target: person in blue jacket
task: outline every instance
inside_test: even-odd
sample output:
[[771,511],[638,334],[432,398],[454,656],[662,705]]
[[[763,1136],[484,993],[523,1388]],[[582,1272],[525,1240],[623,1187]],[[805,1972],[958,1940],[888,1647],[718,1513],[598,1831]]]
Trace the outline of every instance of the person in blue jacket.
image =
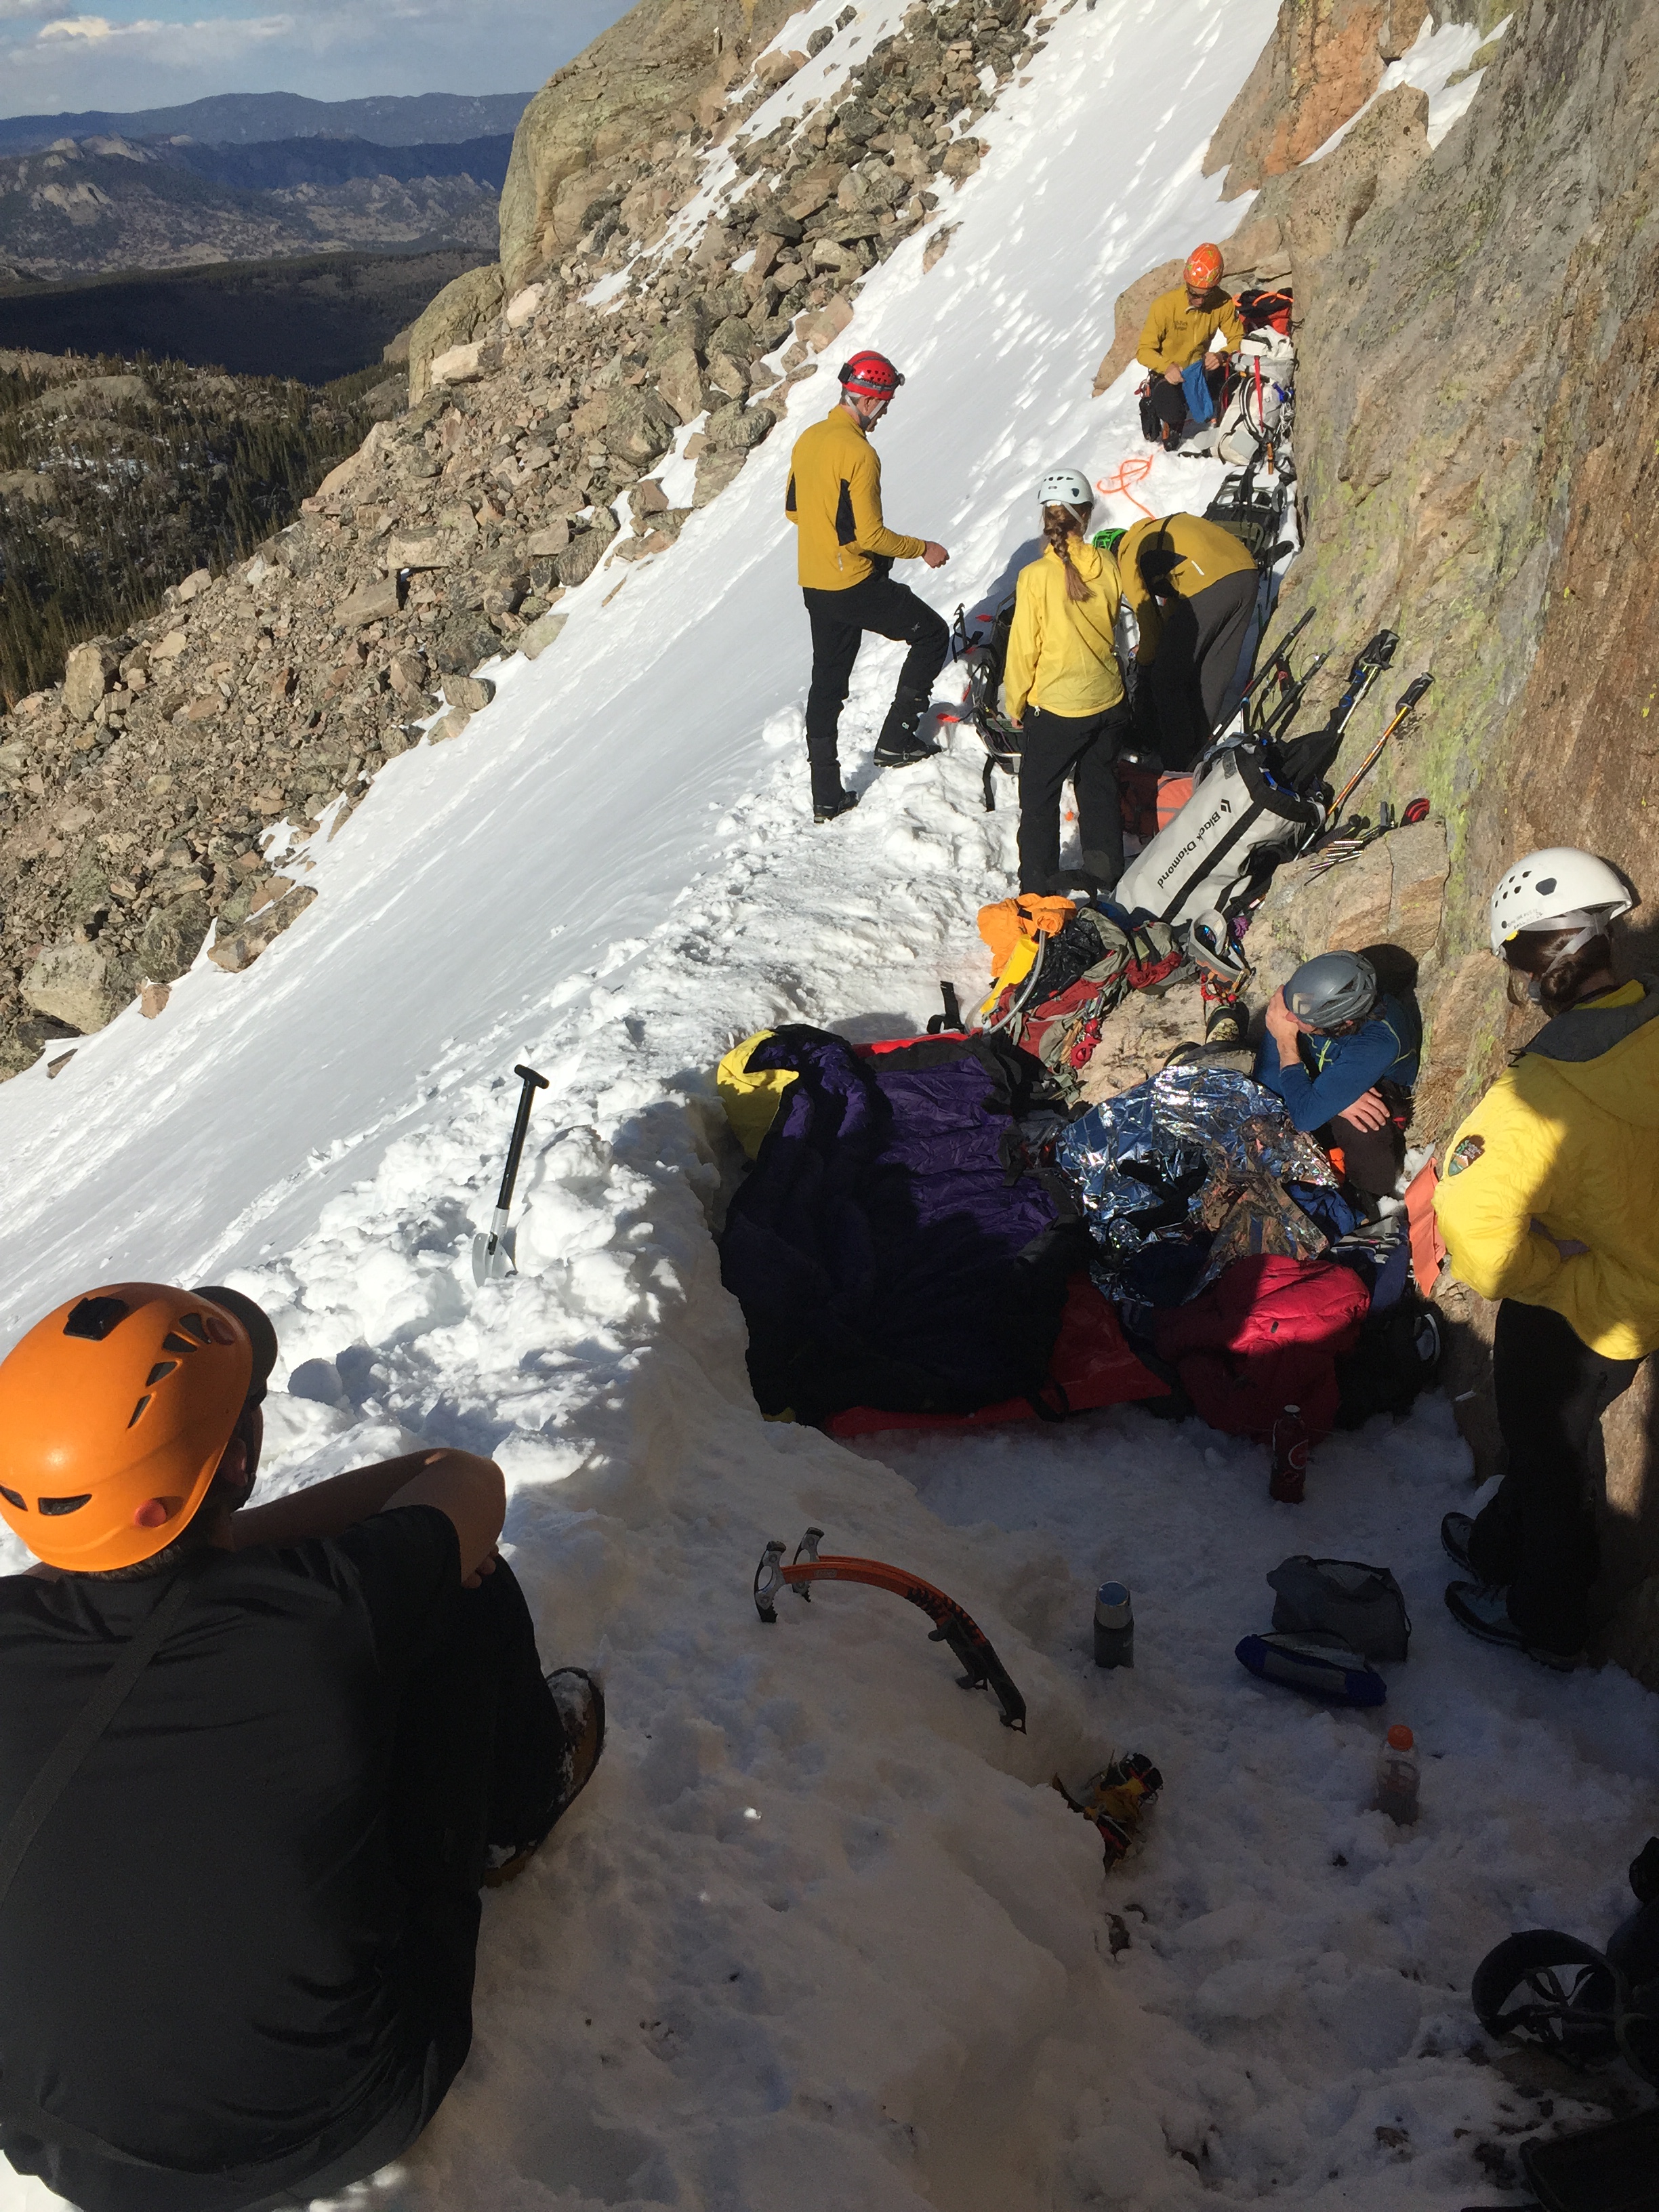
[[1256,1081],[1282,1099],[1297,1129],[1316,1135],[1328,1150],[1340,1149],[1347,1181],[1362,1194],[1378,1196],[1393,1191],[1403,1158],[1403,1131],[1421,1050],[1421,1024],[1412,1002],[1382,993],[1372,963],[1358,954],[1332,951],[1317,956],[1298,968],[1269,1003],[1254,1073]]

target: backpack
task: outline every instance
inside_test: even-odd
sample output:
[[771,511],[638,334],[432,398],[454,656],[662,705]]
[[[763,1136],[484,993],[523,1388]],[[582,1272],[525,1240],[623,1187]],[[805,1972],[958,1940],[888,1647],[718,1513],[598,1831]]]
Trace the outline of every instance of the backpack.
[[1247,336],[1269,331],[1289,337],[1293,304],[1293,289],[1288,284],[1274,289],[1247,289],[1237,296],[1236,305]]
[[1387,1413],[1401,1419],[1409,1411],[1419,1394],[1437,1382],[1444,1352],[1444,1328],[1437,1311],[1414,1290],[1410,1290],[1386,1310],[1372,1313],[1363,1324],[1355,1347],[1338,1358],[1336,1370],[1340,1401],[1336,1425],[1345,1429],[1357,1429],[1374,1415]]
[[1389,1569],[1357,1562],[1294,1554],[1267,1576],[1276,1595],[1272,1623],[1277,1632],[1337,1639],[1370,1661],[1403,1662],[1407,1658],[1411,1624],[1401,1587]]
[[1293,387],[1295,351],[1288,337],[1267,331],[1244,337],[1234,356],[1237,380],[1216,434],[1214,451],[1218,459],[1233,465],[1247,464],[1287,443]]
[[1257,882],[1306,844],[1324,825],[1325,810],[1318,797],[1303,797],[1268,769],[1261,744],[1230,740],[1196,773],[1192,797],[1172,822],[1135,858],[1116,886],[1113,902],[1127,914],[1188,929],[1192,956],[1220,975],[1236,976],[1243,966],[1230,936],[1230,918],[1245,905]]
[[1279,536],[1285,514],[1285,497],[1283,483],[1276,477],[1272,485],[1258,487],[1255,481],[1259,456],[1254,452],[1243,457],[1249,465],[1225,477],[1215,497],[1205,509],[1204,518],[1241,539],[1262,570],[1269,568],[1288,546]]
[[994,774],[998,768],[1017,775],[1022,747],[1021,732],[1002,711],[1001,698],[1008,647],[1015,608],[1015,596],[1012,592],[994,611],[988,628],[969,634],[964,605],[958,605],[952,627],[952,658],[963,663],[968,678],[967,713],[988,752],[982,776],[984,811],[994,811]]

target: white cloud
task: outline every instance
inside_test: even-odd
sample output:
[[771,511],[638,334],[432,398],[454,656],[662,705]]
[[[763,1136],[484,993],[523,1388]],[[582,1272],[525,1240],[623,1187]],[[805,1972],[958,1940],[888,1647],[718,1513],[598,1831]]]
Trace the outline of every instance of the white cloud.
[[206,15],[185,21],[65,11],[63,0],[0,0],[0,113],[20,116],[101,109],[118,112],[179,104],[214,94],[284,90],[332,100],[443,90],[464,94],[531,90],[623,11],[629,0],[569,0],[552,8],[538,0],[300,0],[291,12],[250,16]]

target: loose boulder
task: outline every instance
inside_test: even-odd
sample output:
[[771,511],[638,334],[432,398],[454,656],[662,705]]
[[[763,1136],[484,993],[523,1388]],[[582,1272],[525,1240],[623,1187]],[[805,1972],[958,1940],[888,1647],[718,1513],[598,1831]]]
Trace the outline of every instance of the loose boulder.
[[189,895],[153,909],[137,941],[137,963],[141,975],[151,982],[169,983],[190,969],[208,933],[212,919],[204,897]]
[[410,328],[409,335],[410,397],[411,406],[419,403],[431,387],[430,366],[448,349],[482,337],[501,311],[504,288],[501,267],[493,265],[465,272],[440,292]]
[[75,720],[83,721],[90,718],[113,684],[118,664],[118,655],[100,641],[75,647],[68,657],[63,694],[64,706]]
[[113,1017],[125,995],[116,988],[108,962],[94,944],[74,942],[46,947],[22,978],[21,995],[34,1010],[84,1035],[103,1028]]
[[209,959],[229,973],[239,973],[246,969],[317,898],[316,890],[309,885],[299,885],[261,909],[227,938],[220,939],[210,948]]
[[611,451],[629,461],[649,466],[672,445],[678,425],[675,415],[656,392],[646,389],[626,389],[612,396],[605,432],[605,442]]

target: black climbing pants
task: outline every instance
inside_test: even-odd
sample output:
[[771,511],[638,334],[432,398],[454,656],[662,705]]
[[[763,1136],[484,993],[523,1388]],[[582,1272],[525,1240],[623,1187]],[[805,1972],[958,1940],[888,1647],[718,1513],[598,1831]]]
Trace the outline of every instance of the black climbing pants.
[[893,746],[914,737],[949,648],[950,632],[945,621],[908,587],[896,584],[879,567],[860,583],[840,591],[803,588],[811,629],[814,661],[805,720],[814,806],[833,804],[842,788],[837,747],[838,721],[865,632],[908,643],[896,691],[877,743]]
[[[1143,435],[1152,442],[1170,447],[1178,443],[1188,429],[1189,414],[1183,382],[1170,383],[1162,371],[1152,373],[1148,391],[1140,398],[1140,416]],[[1220,415],[1229,370],[1223,363],[1212,368],[1206,359],[1205,366],[1215,413]]]
[[249,2197],[247,2212],[275,2212],[338,2192],[403,2154],[427,2126],[468,2054],[482,1881],[490,1844],[520,1847],[544,1835],[565,1780],[568,1747],[562,1721],[544,1678],[531,1617],[520,1587],[503,1561],[476,1589],[454,1593],[440,1641],[410,1682],[398,1725],[390,1806],[398,1874],[410,1900],[405,1938],[393,1968],[416,2051],[425,2046],[399,2100],[351,2151],[268,2196]]
[[1146,693],[1156,731],[1158,750],[1166,770],[1177,771],[1189,768],[1212,738],[1228,690],[1237,672],[1257,602],[1259,579],[1254,568],[1221,578],[1189,598],[1176,595],[1159,602],[1160,633],[1154,659],[1142,667],[1140,690]]
[[1599,1548],[1589,1490],[1593,1447],[1602,1413],[1634,1381],[1642,1362],[1607,1358],[1585,1345],[1565,1319],[1552,1310],[1506,1299],[1498,1305],[1494,1342],[1494,1381],[1498,1421],[1507,1451],[1507,1470],[1497,1493],[1475,1520],[1469,1546],[1470,1564],[1483,1582],[1507,1588],[1509,1616],[1528,1644],[1560,1656],[1583,1649],[1589,1629],[1588,1595],[1599,1571]]
[[1115,885],[1124,868],[1123,827],[1115,763],[1130,732],[1131,718],[1127,704],[1121,702],[1097,714],[1082,717],[1063,716],[1028,706],[1024,720],[1018,781],[1020,811],[1018,832],[1019,889],[1024,893],[1048,894],[1060,868],[1061,795],[1066,781],[1072,781],[1077,799],[1082,870],[1109,889]]

